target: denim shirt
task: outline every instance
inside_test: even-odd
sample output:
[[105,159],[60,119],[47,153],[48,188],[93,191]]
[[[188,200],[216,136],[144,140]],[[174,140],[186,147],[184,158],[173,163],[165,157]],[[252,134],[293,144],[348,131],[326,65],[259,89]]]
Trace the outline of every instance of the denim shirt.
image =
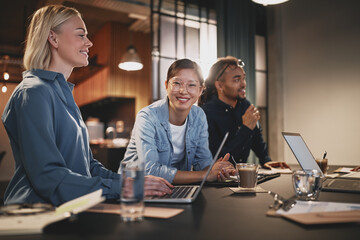
[[120,187],[120,176],[106,169],[97,161],[93,157],[89,145],[88,133],[79,109],[74,100],[72,93],[74,85],[67,82],[61,73],[42,70],[32,70],[23,73],[23,80],[15,89],[4,110],[2,120],[9,137],[15,161],[15,172],[6,190],[4,199],[6,204],[25,203],[50,203],[57,205],[99,189],[103,189],[103,195],[107,198],[114,198],[119,197]]
[[196,106],[192,106],[188,116],[188,121],[185,136],[185,160],[177,164],[177,166],[172,166],[173,149],[169,119],[169,112],[168,99],[164,98],[142,109],[137,115],[131,138],[124,157],[124,162],[141,160],[145,160],[145,170],[147,175],[152,175],[165,178],[167,181],[172,182],[176,174],[177,170],[191,171],[192,170],[198,171],[203,169],[211,164],[212,156],[208,144],[208,134],[206,116],[202,109]]

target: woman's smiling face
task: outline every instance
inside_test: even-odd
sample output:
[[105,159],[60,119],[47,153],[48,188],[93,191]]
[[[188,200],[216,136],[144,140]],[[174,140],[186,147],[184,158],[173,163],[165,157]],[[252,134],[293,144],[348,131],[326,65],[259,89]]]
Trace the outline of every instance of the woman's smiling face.
[[57,50],[59,58],[57,59],[64,65],[71,67],[80,67],[88,65],[88,56],[89,48],[93,45],[91,41],[87,38],[87,32],[86,27],[83,21],[80,17],[76,16],[69,19],[60,26],[59,30],[56,34],[57,40]]
[[176,112],[185,111],[190,111],[192,105],[197,101],[200,96],[202,92],[203,88],[200,84],[198,77],[194,70],[190,69],[182,69],[173,77],[167,81],[165,81],[165,84],[169,101],[169,106],[172,110]]

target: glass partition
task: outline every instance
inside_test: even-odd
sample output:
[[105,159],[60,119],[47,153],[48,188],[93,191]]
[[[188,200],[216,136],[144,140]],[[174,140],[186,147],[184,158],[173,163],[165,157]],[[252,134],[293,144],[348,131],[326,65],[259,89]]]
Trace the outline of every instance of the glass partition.
[[151,0],[151,17],[152,21],[151,25],[152,33],[152,48],[153,70],[152,76],[153,84],[153,99],[154,101],[165,97],[165,91],[164,82],[166,79],[167,70],[171,63],[178,59],[188,58],[198,63],[201,67],[205,78],[211,65],[217,60],[217,31],[215,10],[206,5],[206,1],[191,1],[191,4],[187,1],[173,0]]

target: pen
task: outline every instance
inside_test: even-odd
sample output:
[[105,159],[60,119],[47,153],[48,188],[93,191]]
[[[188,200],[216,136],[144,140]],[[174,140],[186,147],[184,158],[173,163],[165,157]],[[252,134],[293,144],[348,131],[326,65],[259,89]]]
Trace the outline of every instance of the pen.
[[325,150],[323,157],[324,160],[327,154],[327,152]]

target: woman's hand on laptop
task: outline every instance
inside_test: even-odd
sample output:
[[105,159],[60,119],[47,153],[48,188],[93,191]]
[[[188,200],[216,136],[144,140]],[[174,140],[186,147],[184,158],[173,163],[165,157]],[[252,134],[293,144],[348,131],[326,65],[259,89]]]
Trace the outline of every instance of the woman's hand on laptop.
[[236,175],[236,170],[232,164],[228,161],[230,156],[230,154],[228,153],[223,157],[219,158],[215,163],[210,172],[206,180],[210,182],[218,180],[220,182],[225,182],[231,176]]
[[290,168],[286,162],[275,162],[272,161],[265,163],[263,167],[268,169],[275,168],[279,168],[283,169],[287,168],[290,169]]
[[149,175],[145,177],[144,190],[145,196],[161,196],[167,194],[171,194],[174,187],[173,185],[163,178],[155,176]]

